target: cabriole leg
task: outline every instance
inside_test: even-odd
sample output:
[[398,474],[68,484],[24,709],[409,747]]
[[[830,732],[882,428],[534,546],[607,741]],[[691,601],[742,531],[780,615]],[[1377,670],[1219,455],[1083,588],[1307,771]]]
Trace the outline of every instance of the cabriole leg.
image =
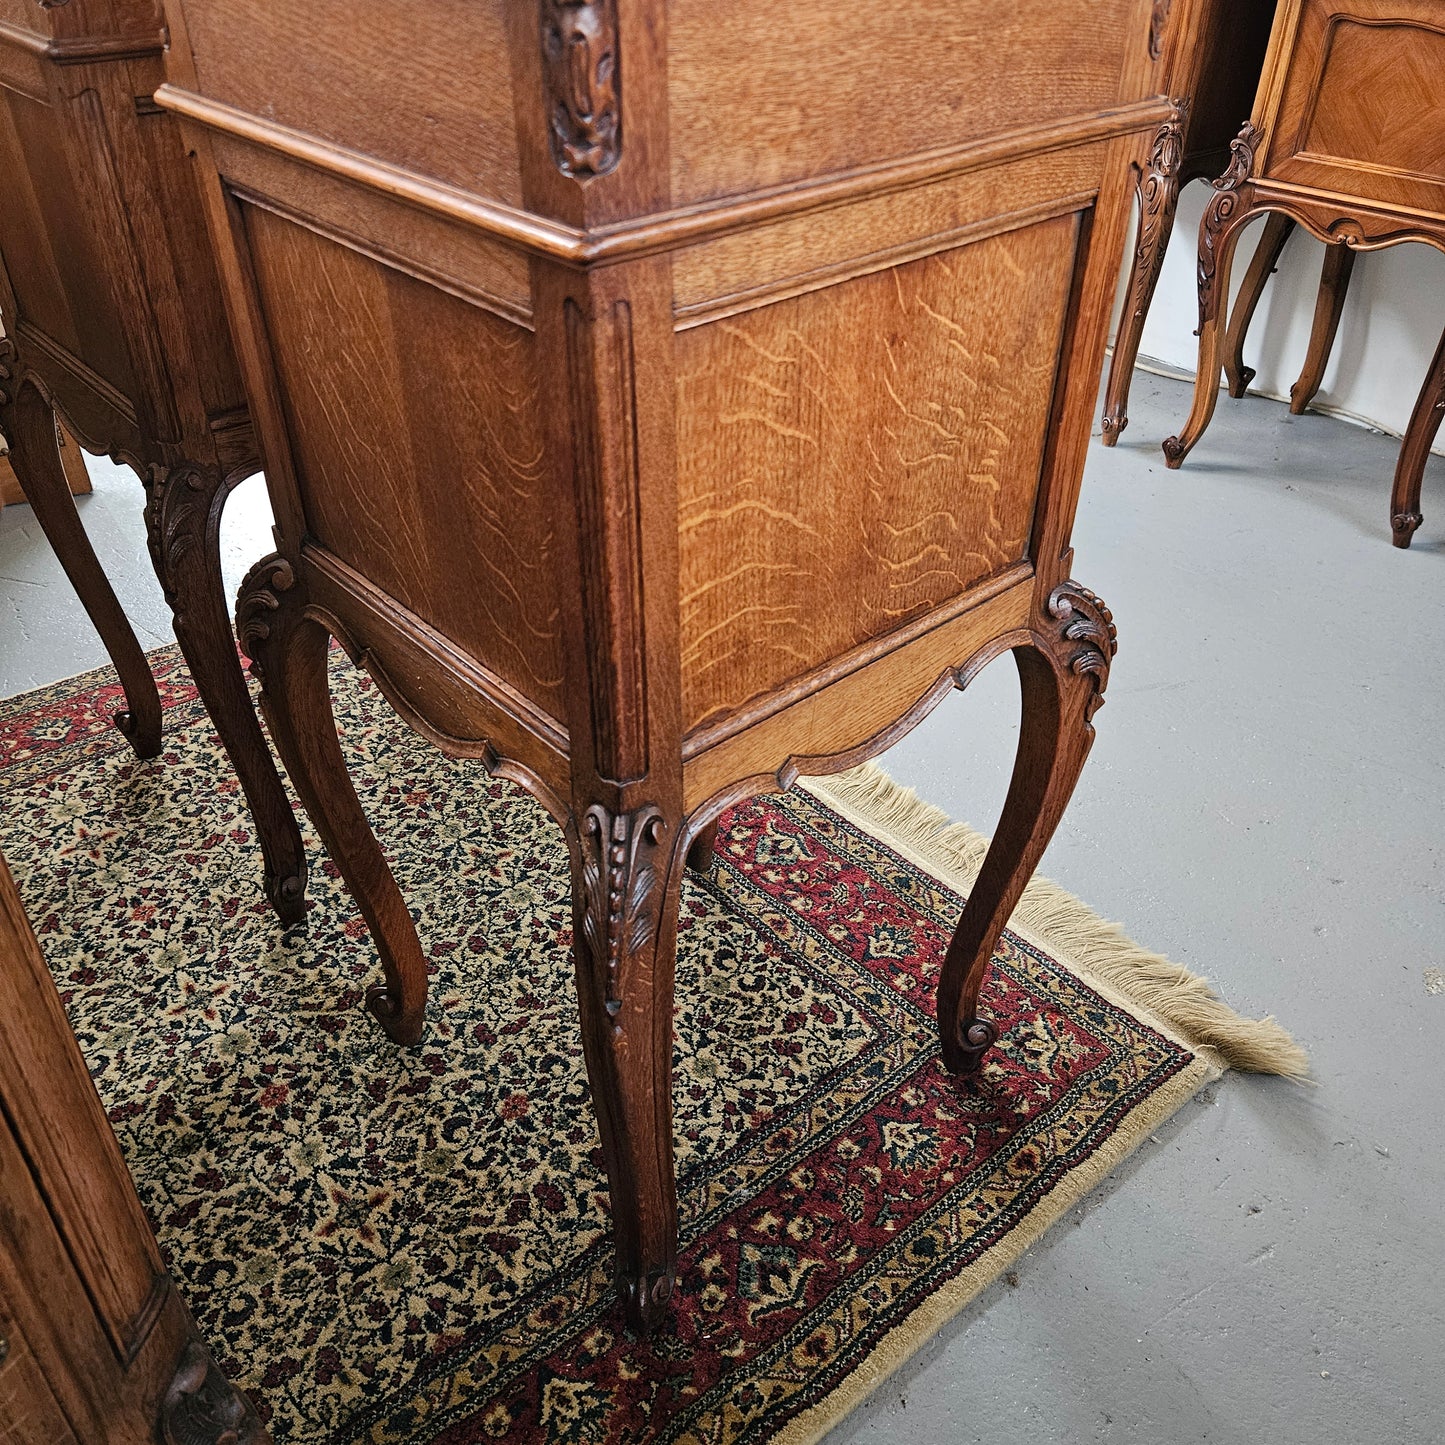
[[[114,717],[117,726],[140,758],[154,758],[161,750],[161,707],[158,692],[143,651],[96,556],[82,524],[60,460],[55,418],[52,408],[33,383],[24,380],[11,400],[0,390],[0,423],[10,444],[12,466],[26,498],[103,643],[120,678],[128,707]],[[0,356],[0,384],[7,378],[4,358]]]
[[1142,172],[1138,189],[1138,223],[1134,255],[1109,374],[1102,426],[1103,445],[1113,446],[1127,425],[1128,396],[1143,329],[1172,231],[1177,200],[1182,159],[1182,118],[1167,122],[1156,135],[1147,168]]
[[218,467],[189,464],[172,469],[154,468],[147,489],[146,520],[151,558],[172,612],[176,637],[204,704],[241,783],[263,854],[265,891],[273,909],[285,925],[299,921],[305,910],[306,863],[299,828],[259,723],[241,668],[225,601],[219,544],[220,521],[229,489]]
[[1231,261],[1244,225],[1250,218],[1253,192],[1248,180],[1260,134],[1248,121],[1231,145],[1231,163],[1222,176],[1213,183],[1215,191],[1201,219],[1198,258],[1198,289],[1200,321],[1198,366],[1191,413],[1181,433],[1166,439],[1162,446],[1168,467],[1177,469],[1208,426],[1216,404],[1221,366],[1224,320],[1228,307]]
[[1408,548],[1415,531],[1423,521],[1420,504],[1423,475],[1434,439],[1445,416],[1445,332],[1443,334],[1416,402],[1401,445],[1391,497],[1391,523],[1394,546]]
[[412,920],[354,790],[338,740],[327,679],[328,631],[305,613],[305,597],[288,560],[274,554],[253,567],[243,583],[237,602],[237,633],[262,685],[261,704],[277,747],[303,804],[368,924],[381,957],[386,983],[368,989],[365,1003],[390,1038],[401,1044],[416,1044],[423,1030],[428,970]]
[[1244,365],[1242,353],[1247,333],[1270,276],[1277,268],[1282,251],[1296,224],[1289,216],[1276,212],[1268,215],[1260,238],[1247,269],[1239,292],[1230,311],[1224,346],[1223,366],[1230,396],[1236,398],[1243,397],[1256,374],[1256,370]]
[[1091,593],[1070,581],[1053,590],[1030,644],[1014,648],[1022,699],[1021,731],[1012,780],[996,833],[946,954],[938,986],[937,1013],[943,1061],[950,1073],[975,1074],[998,1033],[994,1022],[978,1014],[979,995],[995,945],[1054,832],[1075,785],[1094,736],[1092,716],[1100,705],[1116,644],[1115,630],[1109,610]]
[[617,1280],[629,1325],[640,1333],[650,1332],[666,1314],[675,1281],[677,1218],[673,1164],[671,1089],[675,955],[681,860],[677,851],[682,821],[649,804],[618,813],[599,803],[588,806],[567,829],[572,869],[575,968],[585,1056],[607,1171],[617,1255]]
[[1339,325],[1355,260],[1355,252],[1341,243],[1326,246],[1306,359],[1299,377],[1291,389],[1289,408],[1292,414],[1303,415],[1319,389]]

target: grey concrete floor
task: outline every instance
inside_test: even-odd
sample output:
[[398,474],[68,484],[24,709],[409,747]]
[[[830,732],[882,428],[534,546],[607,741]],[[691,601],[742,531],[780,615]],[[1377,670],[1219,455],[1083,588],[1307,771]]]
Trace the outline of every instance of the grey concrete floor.
[[[1311,1049],[1317,1088],[1229,1074],[1157,1132],[1103,1187],[829,1436],[829,1445],[919,1442],[1342,1445],[1438,1445],[1445,1437],[1445,977],[1445,850],[1445,671],[1439,646],[1445,591],[1445,461],[1431,463],[1421,528],[1409,553],[1391,547],[1385,513],[1397,442],[1320,416],[1293,418],[1276,402],[1222,400],[1213,427],[1181,473],[1166,472],[1157,445],[1188,412],[1185,385],[1138,374],[1130,429],[1114,452],[1092,449],[1076,533],[1076,576],[1112,606],[1122,637],[1092,758],[1042,868],[1148,944],[1208,975],[1239,1010],[1275,1014]],[[988,829],[1001,805],[1017,731],[1017,687],[1004,660],[941,707],[883,760],[893,775],[955,815]],[[105,661],[24,509],[7,509],[0,524],[0,694],[9,694]],[[147,646],[170,635],[163,603],[144,557],[138,486],[126,473],[96,463],[97,492],[80,506]],[[226,542],[232,580],[268,547],[265,495],[253,481],[231,503]]]

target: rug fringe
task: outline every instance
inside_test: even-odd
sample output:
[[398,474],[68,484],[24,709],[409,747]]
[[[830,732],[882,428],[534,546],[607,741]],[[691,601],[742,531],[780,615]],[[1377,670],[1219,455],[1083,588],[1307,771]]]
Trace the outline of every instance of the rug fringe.
[[[1102,919],[1080,900],[1048,879],[1036,876],[1028,884],[1012,919],[1022,928],[1055,943],[1072,958],[1180,1034],[1187,1045],[1215,1050],[1225,1066],[1304,1081],[1310,1072],[1307,1053],[1272,1016],[1261,1019],[1244,1018],[1223,1002],[1204,978],[1131,940],[1120,925]],[[804,781],[825,803],[834,800],[872,820],[879,828],[960,880],[965,893],[980,869],[990,841],[966,824],[953,822],[944,812],[894,780],[876,764],[869,763],[843,773]]]

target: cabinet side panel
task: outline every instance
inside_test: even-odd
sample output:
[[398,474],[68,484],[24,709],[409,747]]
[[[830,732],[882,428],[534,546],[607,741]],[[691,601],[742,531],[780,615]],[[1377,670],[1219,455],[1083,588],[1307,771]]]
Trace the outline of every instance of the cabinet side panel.
[[300,8],[264,0],[213,0],[185,8],[199,87],[209,97],[410,170],[514,204],[520,204],[520,182],[503,0],[431,0],[425,7],[316,0]]
[[[88,172],[78,174],[61,132],[71,119],[60,111],[10,90],[0,88],[0,176],[4,179],[0,204],[0,255],[19,304],[20,317],[77,357],[128,396],[135,388],[127,345],[106,283],[107,265],[98,248],[79,187],[101,183]],[[14,330],[14,317],[5,324]]]
[[269,340],[275,359],[308,530],[320,543],[519,690],[555,714],[562,711],[562,669],[553,573],[554,525],[542,502],[544,467],[531,332],[262,209],[247,206],[246,233]]
[[672,185],[675,205],[816,176],[1101,110],[1119,103],[1122,60],[1128,46],[1147,47],[1147,24],[1136,0],[1095,0],[1087,6],[1060,6],[1052,0],[856,0],[841,6],[834,0],[729,0],[673,0],[668,21]]
[[1077,245],[1077,215],[1069,214],[679,333],[677,337],[681,637],[685,725],[690,728],[734,712],[850,651],[945,605],[1027,555]]

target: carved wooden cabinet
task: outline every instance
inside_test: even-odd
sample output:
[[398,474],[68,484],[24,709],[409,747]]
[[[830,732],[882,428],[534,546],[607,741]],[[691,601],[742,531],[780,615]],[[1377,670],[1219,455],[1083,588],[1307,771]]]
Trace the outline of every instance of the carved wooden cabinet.
[[[1253,115],[1232,145],[1232,157],[1200,222],[1198,277],[1201,327],[1198,375],[1191,413],[1181,433],[1163,443],[1167,464],[1176,468],[1200,438],[1214,412],[1221,366],[1232,356],[1231,390],[1243,390],[1238,352],[1248,312],[1225,326],[1231,262],[1244,224],[1264,212],[1301,225],[1340,254],[1422,240],[1445,251],[1445,8],[1436,0],[1280,0]],[[1442,339],[1411,419],[1392,490],[1389,518],[1396,546],[1406,546],[1422,519],[1419,500],[1425,458],[1445,410],[1445,344]],[[1339,304],[1327,297],[1316,325],[1326,355]],[[1336,266],[1334,284],[1341,302],[1349,268]]]
[[1264,60],[1275,0],[1163,0],[1155,7],[1151,45],[1161,59],[1161,87],[1180,105],[1180,117],[1160,128],[1137,167],[1137,231],[1108,378],[1102,422],[1102,443],[1112,447],[1128,424],[1128,395],[1143,331],[1171,236],[1179,190],[1193,180],[1218,176],[1228,161],[1229,145],[1252,106]]
[[5,863],[0,858],[0,1445],[262,1445],[270,1439],[244,1397],[230,1385],[212,1361],[163,1266],[125,1166]]
[[55,412],[87,448],[129,463],[143,479],[150,554],[173,612],[177,640],[245,791],[262,848],[268,894],[281,919],[294,922],[304,907],[305,871],[299,831],[254,712],[236,654],[220,570],[219,525],[226,494],[259,465],[199,200],[175,121],[151,100],[162,78],[163,20],[156,0],[0,0],[0,328],[0,422],[17,476],[121,673],[131,711],[117,720],[141,756],[160,750],[160,702],[145,661],[80,525],[56,451]]
[[238,628],[288,771],[372,928],[386,973],[368,1002],[393,1039],[415,1041],[423,1027],[427,967],[408,913],[358,806],[331,723],[325,671],[328,633],[338,638],[400,712],[433,741],[533,791],[565,832],[572,854],[576,975],[585,1050],[608,1171],[621,1287],[634,1323],[652,1324],[671,1294],[676,1237],[670,1098],[674,948],[682,867],[707,865],[714,820],[734,800],[875,754],[992,659],[1012,650],[1023,682],[1024,722],[1015,777],[997,836],[943,968],[938,997],[943,1060],[956,1073],[974,1069],[995,1035],[978,997],[994,942],[1060,815],[1084,758],[1115,643],[1108,610],[1070,578],[1069,540],[1132,182],[1129,161],[1173,111],[1158,91],[1148,0],[773,2],[769,0],[444,0],[423,10],[325,0],[299,9],[226,0],[178,0],[161,106],[180,116],[195,151],[276,511],[279,551],[252,570],[238,601]]

